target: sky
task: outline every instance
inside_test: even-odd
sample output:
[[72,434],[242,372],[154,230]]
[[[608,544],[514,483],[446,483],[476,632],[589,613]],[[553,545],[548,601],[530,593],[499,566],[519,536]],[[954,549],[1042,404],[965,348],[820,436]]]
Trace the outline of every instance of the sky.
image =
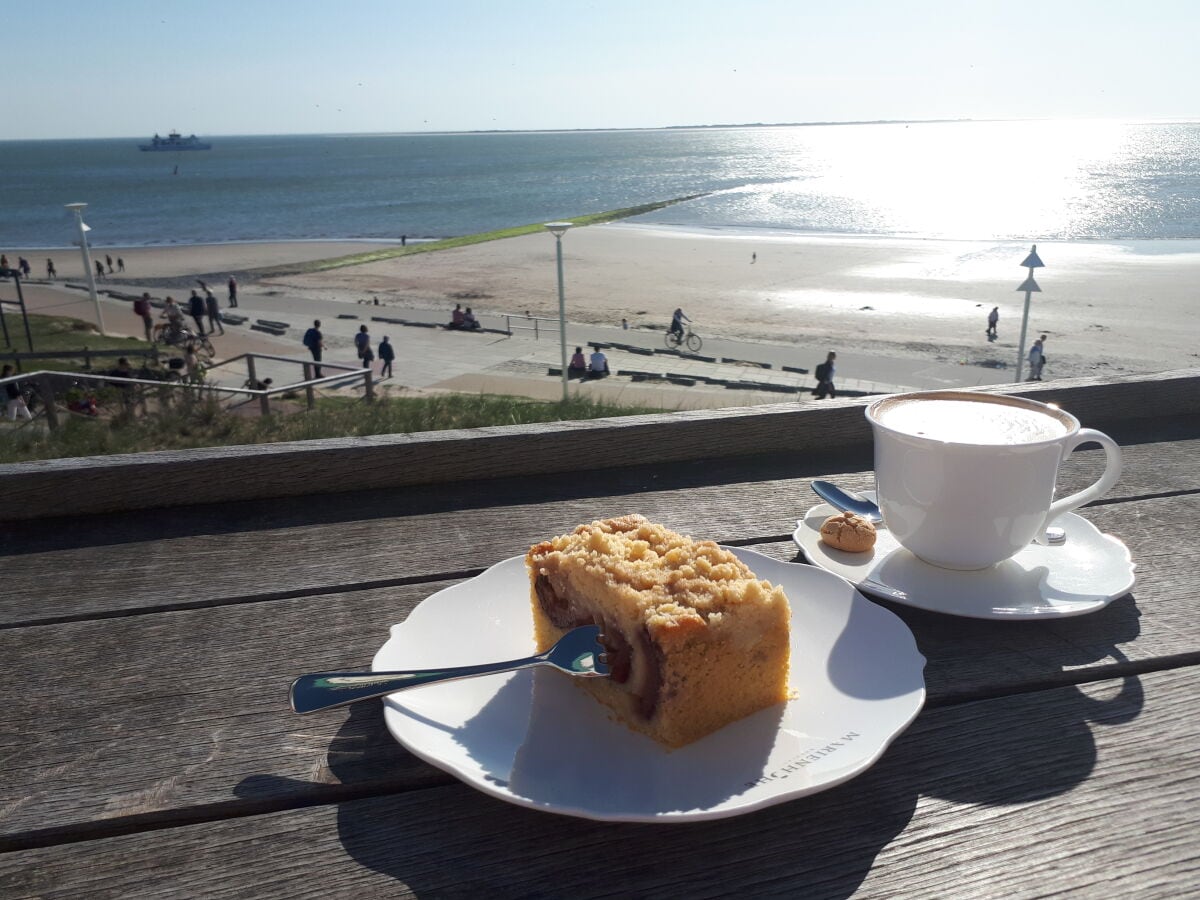
[[1195,0],[1040,0],[825,0],[604,0],[441,0],[435,3],[401,3],[396,0],[236,0],[45,0],[37,5],[0,0],[7,31],[0,69],[4,114],[0,119],[0,139],[148,136],[173,130],[203,135],[636,128],[681,125],[889,120],[1055,118],[1200,119],[1200,3]]

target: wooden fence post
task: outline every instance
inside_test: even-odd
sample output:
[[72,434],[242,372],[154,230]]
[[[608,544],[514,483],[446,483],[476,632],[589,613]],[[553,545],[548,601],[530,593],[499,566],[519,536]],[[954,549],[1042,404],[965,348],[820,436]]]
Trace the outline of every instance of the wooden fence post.
[[367,400],[374,400],[375,396],[372,371],[369,365],[365,369],[365,378],[364,380],[365,396]]
[[[306,384],[305,389],[306,393],[307,409],[310,411],[314,409],[315,403],[314,387],[310,384]],[[304,362],[303,367],[304,380],[307,382],[311,381],[313,377],[313,364]]]

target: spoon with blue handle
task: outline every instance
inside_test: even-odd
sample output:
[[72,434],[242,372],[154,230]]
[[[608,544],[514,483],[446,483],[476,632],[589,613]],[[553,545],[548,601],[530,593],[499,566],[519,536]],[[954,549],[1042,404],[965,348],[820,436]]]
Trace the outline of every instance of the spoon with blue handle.
[[[863,517],[875,524],[881,523],[883,518],[880,509],[876,503],[860,495],[850,493],[828,481],[814,480],[811,484],[813,490],[824,500],[836,509]],[[1066,534],[1064,528],[1053,526],[1046,530],[1045,539],[1047,544],[1059,544],[1065,542]]]

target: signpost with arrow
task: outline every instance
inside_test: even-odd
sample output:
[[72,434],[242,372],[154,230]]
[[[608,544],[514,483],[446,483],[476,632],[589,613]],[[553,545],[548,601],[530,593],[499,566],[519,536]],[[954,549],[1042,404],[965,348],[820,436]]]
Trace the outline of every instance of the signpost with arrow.
[[1025,347],[1030,306],[1032,293],[1041,291],[1033,276],[1033,270],[1044,266],[1036,251],[1036,245],[1032,245],[1030,253],[1021,265],[1029,269],[1029,273],[1026,279],[1016,290],[1025,292],[1025,300],[1020,335],[1017,368],[1016,382],[1022,381],[1023,366],[1025,361]]

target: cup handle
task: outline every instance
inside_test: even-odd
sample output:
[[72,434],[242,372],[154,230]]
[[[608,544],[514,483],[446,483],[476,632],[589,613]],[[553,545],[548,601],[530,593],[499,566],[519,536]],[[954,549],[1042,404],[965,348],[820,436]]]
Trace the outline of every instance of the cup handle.
[[1099,443],[1104,450],[1106,457],[1106,466],[1104,472],[1097,482],[1081,491],[1055,501],[1049,508],[1043,525],[1035,539],[1037,543],[1045,543],[1045,528],[1058,517],[1100,497],[1107,493],[1118,482],[1122,469],[1121,453],[1118,445],[1107,435],[1094,429],[1082,428],[1075,436],[1073,441],[1062,457],[1064,462],[1081,444],[1091,442]]

